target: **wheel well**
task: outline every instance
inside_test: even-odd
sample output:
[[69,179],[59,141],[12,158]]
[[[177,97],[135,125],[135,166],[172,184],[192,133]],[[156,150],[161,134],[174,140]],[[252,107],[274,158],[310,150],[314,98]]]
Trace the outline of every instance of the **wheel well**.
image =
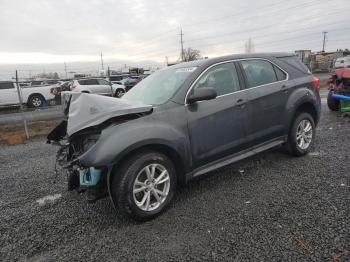
[[314,105],[313,104],[308,102],[301,105],[297,108],[294,118],[298,116],[299,114],[304,112],[309,113],[312,117],[314,121],[315,125],[317,125],[318,118],[317,115],[317,111]]
[[184,163],[183,162],[179,154],[173,149],[165,145],[157,144],[151,144],[153,145],[148,145],[140,147],[129,152],[117,161],[118,162],[114,164],[111,174],[115,173],[114,172],[114,170],[118,165],[118,163],[122,163],[132,155],[136,154],[142,151],[156,151],[162,153],[168,157],[172,162],[173,163],[176,170],[177,178],[179,184],[182,185],[186,184],[186,180]]

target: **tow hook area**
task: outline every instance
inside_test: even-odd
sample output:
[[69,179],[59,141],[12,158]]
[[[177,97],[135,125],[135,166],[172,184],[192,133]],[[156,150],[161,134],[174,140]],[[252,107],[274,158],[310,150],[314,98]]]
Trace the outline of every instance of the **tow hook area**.
[[95,167],[91,167],[87,169],[79,169],[80,182],[80,186],[96,186],[100,180],[101,178],[101,170],[97,169],[93,168]]
[[105,177],[103,170],[92,167],[84,169],[82,168],[78,168],[79,174],[79,179],[80,187],[78,188],[86,190],[87,196],[87,201],[91,203],[93,203],[97,201],[97,200],[105,197],[108,196],[106,188]]

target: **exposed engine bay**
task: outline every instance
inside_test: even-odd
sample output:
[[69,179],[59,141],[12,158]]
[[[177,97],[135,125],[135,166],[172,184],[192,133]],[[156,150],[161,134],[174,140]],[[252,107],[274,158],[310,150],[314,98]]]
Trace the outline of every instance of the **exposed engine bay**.
[[135,104],[116,98],[80,93],[62,92],[62,103],[65,116],[65,120],[55,127],[47,137],[47,142],[51,144],[59,146],[56,156],[55,173],[59,173],[57,168],[57,164],[66,172],[68,180],[68,190],[76,189],[80,192],[88,191],[88,200],[93,201],[107,195],[105,176],[109,169],[105,166],[99,167],[81,165],[79,158],[95,145],[100,137],[102,131],[108,127],[118,125],[131,120],[139,118],[152,112],[152,107],[143,105]]

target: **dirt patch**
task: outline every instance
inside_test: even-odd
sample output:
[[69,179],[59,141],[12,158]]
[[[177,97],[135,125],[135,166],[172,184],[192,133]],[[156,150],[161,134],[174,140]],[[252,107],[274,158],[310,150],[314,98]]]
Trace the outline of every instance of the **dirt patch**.
[[[20,124],[0,126],[0,143],[8,143],[12,144],[11,140],[12,142],[16,137],[15,141],[19,141],[18,136],[22,137],[23,141],[25,141],[25,135],[23,123]],[[32,138],[45,136],[56,126],[62,121],[60,120],[54,120],[50,121],[40,121],[28,123],[28,130],[30,139]]]
[[327,88],[329,86],[328,81],[328,79],[322,79],[324,80],[319,80],[319,84],[321,88]]

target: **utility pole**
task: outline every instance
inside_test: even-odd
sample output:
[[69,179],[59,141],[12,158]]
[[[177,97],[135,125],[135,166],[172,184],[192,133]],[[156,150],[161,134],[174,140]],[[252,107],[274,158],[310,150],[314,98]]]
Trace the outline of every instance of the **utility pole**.
[[16,80],[16,85],[18,96],[20,108],[20,111],[22,115],[22,118],[24,126],[25,134],[27,139],[29,139],[29,134],[27,125],[27,121],[23,110],[23,104],[22,93],[19,86],[18,75],[18,71],[16,70],[15,78]]
[[182,31],[182,27],[180,27],[180,36],[181,50],[181,59],[183,63],[184,59],[184,55],[183,40],[183,35],[184,35]]
[[101,55],[101,60],[102,70],[104,70],[103,57],[102,51],[101,54],[100,57]]
[[108,66],[107,74],[108,80],[109,84],[110,82],[111,96],[113,97],[114,96],[113,91],[112,82],[111,84],[110,77],[110,67]]
[[67,73],[66,61],[65,63],[64,61],[64,67],[66,80],[68,78]]
[[325,31],[321,33],[323,33],[323,45],[322,52],[325,52],[325,46],[326,40],[326,36],[328,32]]
[[168,56],[165,56],[166,64],[167,67],[169,63],[168,62]]

